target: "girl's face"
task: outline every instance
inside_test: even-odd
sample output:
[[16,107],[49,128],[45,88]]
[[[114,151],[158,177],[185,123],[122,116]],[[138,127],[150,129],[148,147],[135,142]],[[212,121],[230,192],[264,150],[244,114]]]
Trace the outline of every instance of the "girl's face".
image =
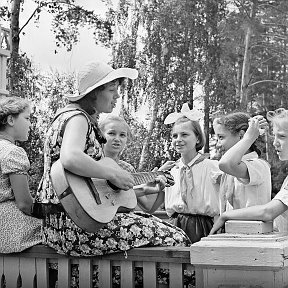
[[97,112],[100,113],[111,113],[114,108],[115,108],[117,101],[119,97],[118,91],[119,85],[119,81],[115,81],[105,84],[105,89],[101,91],[96,92],[94,106]]
[[176,151],[182,155],[193,155],[197,153],[196,149],[196,145],[198,142],[198,140],[195,134],[192,129],[191,123],[189,122],[182,122],[184,123],[179,123],[174,125],[172,132],[172,145]]
[[278,156],[281,161],[283,161],[288,160],[288,120],[283,119],[273,125],[273,129],[274,137],[273,146],[274,146]]
[[27,107],[23,112],[16,116],[11,116],[13,119],[13,126],[14,130],[13,132],[14,140],[20,141],[24,141],[28,140],[29,133],[29,129],[31,125],[30,118],[31,111],[30,108]]
[[231,133],[228,129],[226,129],[224,125],[216,123],[214,123],[213,126],[215,133],[217,141],[216,144],[216,149],[222,154],[223,154],[227,151],[233,146],[241,139],[240,137],[240,133],[235,134],[235,135]]
[[126,144],[128,139],[128,135],[127,126],[123,123],[116,121],[111,121],[111,122],[105,125],[105,127],[104,134],[107,140],[106,144],[105,145],[105,152],[109,154],[113,153],[118,155],[124,148]]

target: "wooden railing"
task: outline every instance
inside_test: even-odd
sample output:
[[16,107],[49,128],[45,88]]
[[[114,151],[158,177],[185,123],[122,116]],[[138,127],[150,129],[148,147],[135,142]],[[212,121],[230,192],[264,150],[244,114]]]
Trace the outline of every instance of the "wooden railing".
[[[93,287],[92,280],[93,269],[98,265],[98,287],[103,288],[110,288],[116,285],[112,283],[115,266],[120,272],[120,285],[116,287],[127,288],[141,287],[145,288],[168,287],[179,288],[183,287],[190,288],[195,287],[195,273],[193,265],[190,262],[190,247],[153,247],[137,248],[127,251],[127,253],[117,253],[105,256],[78,258],[80,257],[69,257],[55,253],[52,249],[42,245],[37,245],[21,253],[7,254],[0,254],[0,273],[2,276],[0,287],[13,288],[19,287],[26,288],[49,288],[49,264],[58,264],[58,288],[71,288],[71,268],[73,264],[77,265],[79,273],[79,288],[88,288]],[[169,275],[169,284],[164,285],[159,283],[159,278],[156,271],[160,268],[164,268]],[[141,285],[135,286],[135,267],[139,267],[143,274],[143,281]],[[186,274],[190,275],[188,282],[184,283],[184,279]],[[202,287],[200,281],[196,287]],[[201,277],[201,273],[199,273],[199,281]]]

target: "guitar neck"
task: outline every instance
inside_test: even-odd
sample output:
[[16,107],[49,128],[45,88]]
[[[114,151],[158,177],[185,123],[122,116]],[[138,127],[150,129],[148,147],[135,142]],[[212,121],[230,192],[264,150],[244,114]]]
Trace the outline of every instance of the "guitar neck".
[[146,183],[154,180],[156,176],[163,175],[165,176],[163,172],[159,171],[154,171],[156,172],[148,172],[132,173],[133,176],[135,181],[136,185],[144,184]]

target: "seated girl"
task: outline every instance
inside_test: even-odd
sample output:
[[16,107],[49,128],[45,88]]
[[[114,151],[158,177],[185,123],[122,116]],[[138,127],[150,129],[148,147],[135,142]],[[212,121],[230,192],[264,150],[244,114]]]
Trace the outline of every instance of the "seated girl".
[[29,190],[27,175],[30,165],[27,155],[23,148],[16,145],[14,141],[26,141],[28,137],[30,125],[30,104],[25,100],[18,97],[7,97],[1,96],[0,101],[0,193],[0,253],[5,253],[20,252],[28,248],[41,242],[41,231],[42,221],[36,218],[31,217],[33,208],[33,200]]

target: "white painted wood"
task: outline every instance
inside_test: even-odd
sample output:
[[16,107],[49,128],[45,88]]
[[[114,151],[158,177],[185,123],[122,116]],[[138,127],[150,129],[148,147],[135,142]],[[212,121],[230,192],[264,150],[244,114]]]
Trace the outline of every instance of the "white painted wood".
[[112,286],[112,282],[111,278],[112,272],[111,262],[108,260],[102,260],[100,261],[99,262],[98,268],[99,270],[99,287],[104,287],[111,288]]
[[9,257],[9,256],[4,258],[4,272],[6,283],[6,288],[13,288],[17,287],[17,280],[19,273],[19,258]]
[[271,232],[273,231],[273,223],[272,221],[268,222],[258,221],[246,221],[234,220],[230,220],[225,223],[225,232],[228,233],[236,233],[257,234],[261,234]]
[[91,257],[87,259],[83,258],[85,259],[79,259],[79,287],[82,288],[92,288],[92,280],[93,272],[92,267],[93,269]]
[[8,91],[6,90],[7,80],[6,74],[7,68],[7,59],[10,55],[11,43],[11,39],[10,30],[6,28],[0,26],[0,95],[8,95]]
[[213,288],[217,287],[226,288],[239,288],[258,287],[265,288],[279,288],[284,286],[276,287],[274,279],[275,273],[272,271],[267,271],[264,274],[263,271],[235,270],[207,269],[207,272],[205,273],[204,286],[206,288]]
[[4,272],[4,257],[0,257],[0,274],[1,276]]
[[[194,268],[193,264],[190,264],[189,251],[190,247],[153,247],[137,248],[129,250],[126,255],[123,253],[118,253],[88,258],[82,257],[71,257],[58,254],[53,249],[39,244],[20,253],[4,254],[0,254],[0,274],[6,277],[7,284],[6,288],[13,288],[17,287],[17,280],[19,273],[23,275],[27,273],[28,277],[27,280],[29,286],[31,286],[35,271],[37,282],[37,287],[42,288],[48,288],[49,276],[48,263],[54,264],[58,264],[58,273],[59,277],[58,288],[71,287],[71,264],[79,264],[80,277],[79,282],[79,288],[88,288],[92,280],[92,274],[90,270],[92,264],[98,266],[99,272],[99,287],[108,288],[112,288],[112,267],[121,266],[121,276],[122,280],[121,287],[126,288],[131,287],[135,287],[134,278],[134,267],[143,267],[144,275],[142,275],[150,280],[145,282],[144,288],[158,288],[156,268],[166,268],[170,270],[174,283],[183,278],[182,271],[184,268],[192,272]],[[23,288],[33,288],[33,287],[22,287]],[[198,285],[197,288],[202,287]]]
[[156,263],[154,262],[143,262],[143,284],[144,288],[156,288],[157,286],[157,278]]
[[34,279],[36,274],[35,259],[31,258],[27,258],[21,257],[20,260],[20,273],[22,281],[22,288],[30,288],[34,287]]
[[70,259],[68,258],[61,258],[59,259],[58,260],[58,287],[65,288],[70,288],[71,284],[71,268]]
[[284,247],[288,245],[288,241],[286,236],[284,236],[285,241],[281,241],[281,236],[277,239],[271,238],[273,239],[262,241],[259,237],[256,242],[256,237],[249,237],[241,238],[241,235],[235,235],[232,234],[228,235],[223,235],[222,237],[214,235],[207,237],[200,241],[192,245],[190,249],[191,263],[195,264],[195,263],[203,265],[231,265],[247,267],[265,267],[270,268],[274,267],[277,268],[284,267]]
[[183,268],[181,263],[169,263],[169,287],[172,288],[176,288],[183,287],[184,280],[183,273]]
[[121,273],[121,287],[129,288],[133,288],[135,287],[134,272],[134,263],[129,261],[121,261],[121,267],[120,265]]
[[48,268],[48,263],[47,259],[43,258],[37,258],[36,261],[36,265],[37,283],[37,287],[46,288],[50,287],[49,286],[49,278],[48,273],[49,275]]
[[199,242],[193,244],[190,249],[191,261],[195,266],[197,271],[202,270],[203,286],[205,288],[219,287],[223,288],[238,287],[250,287],[273,288],[287,287],[288,279],[288,264],[286,259],[288,258],[288,239],[287,234],[279,233],[271,233],[255,235],[237,234],[225,234],[214,235],[204,238]]

